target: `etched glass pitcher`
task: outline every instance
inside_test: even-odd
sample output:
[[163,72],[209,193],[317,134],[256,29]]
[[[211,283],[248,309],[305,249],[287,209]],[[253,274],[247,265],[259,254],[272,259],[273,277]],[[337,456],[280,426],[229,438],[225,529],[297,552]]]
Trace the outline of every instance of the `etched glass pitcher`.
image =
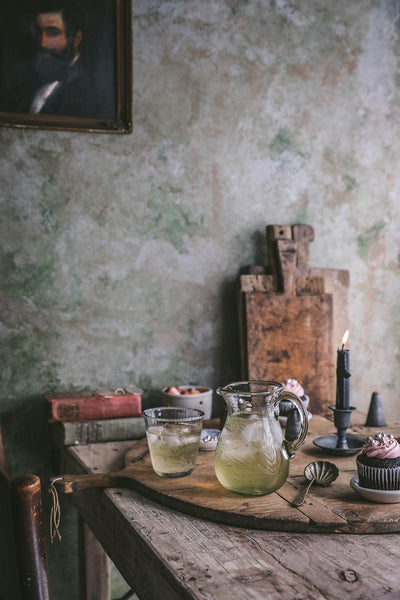
[[[307,413],[299,398],[290,392],[282,391],[281,383],[254,380],[237,382],[217,389],[217,393],[223,397],[227,405],[227,418],[216,447],[214,460],[216,475],[220,483],[228,490],[247,495],[263,495],[271,493],[280,488],[286,480],[289,472],[289,460],[304,441],[308,430],[308,420]],[[298,437],[290,442],[284,439],[279,420],[279,404],[281,400],[291,400],[300,413],[301,428]]]

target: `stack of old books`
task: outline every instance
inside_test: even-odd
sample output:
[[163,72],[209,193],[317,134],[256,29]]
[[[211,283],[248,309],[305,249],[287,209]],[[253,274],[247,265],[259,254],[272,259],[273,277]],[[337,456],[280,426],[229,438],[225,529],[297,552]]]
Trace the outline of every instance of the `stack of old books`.
[[53,441],[59,448],[76,444],[84,444],[111,441],[134,440],[145,437],[145,426],[142,414],[142,390],[134,386],[130,386],[125,389],[119,388],[114,391],[110,390],[100,389],[93,392],[78,392],[67,394],[58,393],[45,395],[49,405],[49,420],[52,432]]

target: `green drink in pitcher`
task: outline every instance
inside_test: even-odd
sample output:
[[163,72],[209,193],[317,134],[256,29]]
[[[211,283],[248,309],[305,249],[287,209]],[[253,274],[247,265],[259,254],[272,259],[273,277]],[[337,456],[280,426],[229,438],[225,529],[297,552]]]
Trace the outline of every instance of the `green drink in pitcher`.
[[227,489],[241,494],[264,495],[272,492],[280,488],[286,480],[289,470],[289,457],[282,447],[283,437],[278,422],[273,437],[269,430],[272,424],[275,430],[274,422],[268,424],[268,431],[263,422],[263,417],[252,414],[231,415],[221,435],[225,438],[217,446],[215,453],[214,463],[216,475],[220,483]]
[[[281,383],[267,381],[250,380],[233,383],[217,389],[217,393],[224,397],[227,405],[227,418],[223,429],[219,437],[214,458],[215,473],[222,486],[229,490],[237,493],[255,496],[269,494],[280,488],[286,480],[289,472],[289,462],[295,451],[304,441],[308,427],[307,414],[299,398],[290,392],[283,391]],[[285,440],[278,420],[280,400],[290,400],[299,409],[301,424],[300,433],[294,441]]]

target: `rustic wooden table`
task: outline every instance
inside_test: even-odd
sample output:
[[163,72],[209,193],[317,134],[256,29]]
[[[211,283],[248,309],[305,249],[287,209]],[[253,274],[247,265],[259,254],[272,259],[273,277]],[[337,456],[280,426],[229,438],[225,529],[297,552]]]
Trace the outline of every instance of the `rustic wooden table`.
[[[112,488],[103,490],[91,489],[74,492],[70,497],[78,508],[80,514],[128,583],[142,600],[265,600],[284,599],[331,600],[350,597],[354,600],[382,598],[392,600],[400,598],[400,580],[398,576],[398,567],[400,559],[400,533],[359,534],[343,533],[293,533],[243,528],[220,524],[184,514],[153,502],[132,489]],[[124,455],[134,443],[129,441],[70,447],[65,450],[65,473],[112,472],[122,467]],[[398,519],[400,504],[378,505],[361,501],[349,487],[350,495],[354,494],[353,513],[358,503],[364,514],[368,505],[371,521],[376,510],[381,517],[384,511],[389,524],[392,513]],[[322,417],[314,416],[310,422],[309,441],[321,434],[334,433],[333,425]],[[318,502],[318,488],[308,496],[308,506]],[[371,431],[363,427],[355,427],[352,433],[364,436]],[[336,462],[336,457],[322,456],[317,449],[314,458],[322,458]],[[299,475],[298,484],[300,488],[305,479]]]

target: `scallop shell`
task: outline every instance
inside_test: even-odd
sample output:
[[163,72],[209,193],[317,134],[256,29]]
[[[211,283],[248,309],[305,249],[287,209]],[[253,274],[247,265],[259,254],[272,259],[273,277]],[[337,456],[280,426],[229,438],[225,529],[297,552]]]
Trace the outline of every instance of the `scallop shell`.
[[311,480],[315,480],[315,483],[322,486],[327,486],[331,483],[337,478],[339,473],[338,469],[335,464],[327,461],[314,461],[306,466],[304,472],[306,479]]

